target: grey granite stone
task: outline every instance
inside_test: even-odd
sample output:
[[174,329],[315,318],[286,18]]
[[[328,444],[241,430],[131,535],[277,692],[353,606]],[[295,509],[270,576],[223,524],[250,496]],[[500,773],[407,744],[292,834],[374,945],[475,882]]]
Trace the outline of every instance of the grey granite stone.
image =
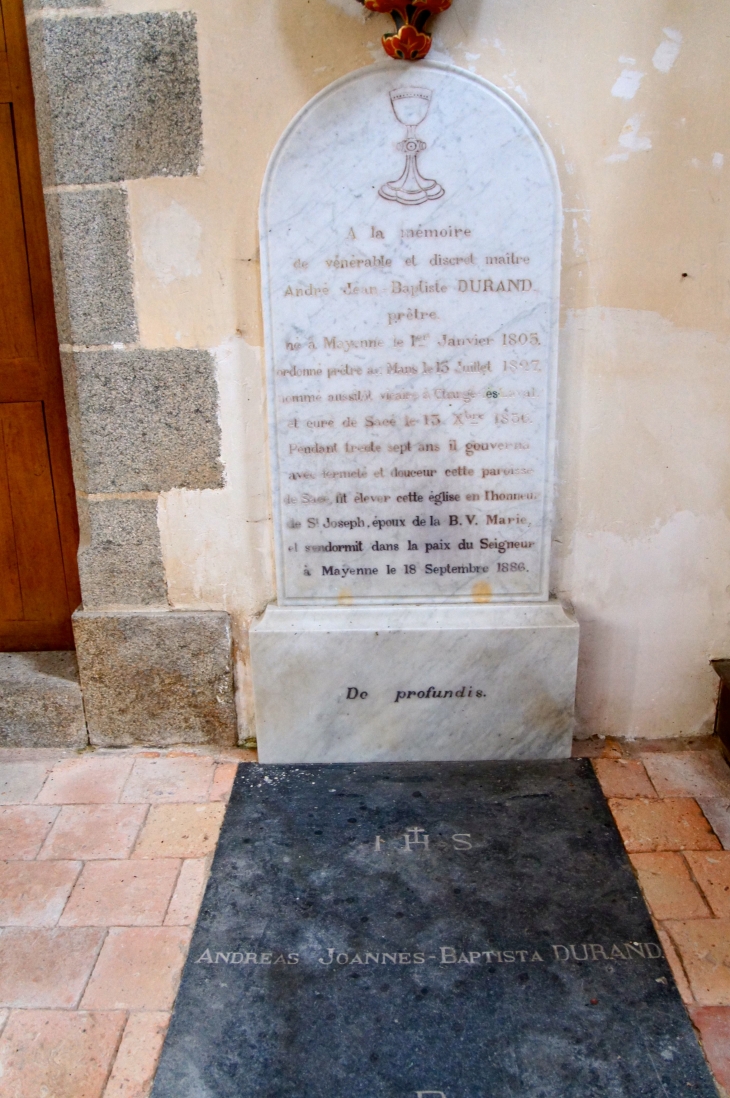
[[157,520],[157,500],[109,500],[88,502],[88,528],[89,544],[80,546],[78,558],[84,609],[91,609],[114,605],[167,605],[166,587]]
[[[67,423],[69,432],[74,482],[77,492],[84,492],[88,491],[86,466],[84,457],[83,436],[81,428],[81,414],[79,404],[78,383],[76,367],[76,360],[74,354],[60,353]],[[82,524],[84,520],[80,512],[79,520]]]
[[96,746],[200,744],[235,744],[236,732],[230,626],[227,612],[111,612],[77,611],[72,618],[90,740]]
[[46,194],[46,205],[60,342],[76,344],[100,344],[136,342],[138,335],[133,293],[127,193],[114,187],[97,189]]
[[202,144],[202,131],[195,14],[188,12],[138,13],[36,20],[29,28],[29,32],[44,183],[49,184],[95,183],[161,175],[195,174],[199,168]]
[[24,8],[27,13],[35,12],[40,9],[51,9],[55,10],[59,9],[78,8],[98,8],[102,6],[102,0],[24,0]]
[[174,487],[218,488],[223,486],[214,360],[208,352],[188,349],[141,350],[84,351],[62,356],[67,360],[64,366],[67,390],[74,390],[79,412],[71,435],[76,440],[75,465],[78,476],[77,486],[92,493],[107,492],[164,491]]
[[153,1090],[153,1098],[637,1098],[717,1098],[713,1082],[589,759],[555,762],[432,763],[239,766]]
[[0,747],[84,747],[87,743],[87,733],[75,654],[69,651],[49,652],[0,653]]

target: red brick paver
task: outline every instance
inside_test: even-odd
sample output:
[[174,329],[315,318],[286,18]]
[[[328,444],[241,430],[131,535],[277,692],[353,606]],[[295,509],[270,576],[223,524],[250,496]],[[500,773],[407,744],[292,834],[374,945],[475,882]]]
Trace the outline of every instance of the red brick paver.
[[[609,760],[598,745],[590,744],[596,772],[607,796],[648,904],[656,922],[658,934],[682,998],[687,1005],[718,1083],[730,1092],[730,849],[730,769],[711,741],[689,750],[675,750],[673,745],[645,745],[638,753],[628,745],[615,744]],[[620,769],[623,754],[625,763],[640,764],[655,793],[648,794],[637,765]]]
[[238,767],[233,763],[221,763],[216,768],[209,798],[212,801],[222,801],[226,802],[229,800],[233,784]]
[[46,779],[50,767],[43,762],[4,763],[0,772],[0,805],[23,804],[28,804],[33,802],[40,791]]
[[715,916],[730,918],[730,851],[723,850],[710,852],[687,852],[686,858],[699,885],[707,898]]
[[56,925],[81,869],[81,863],[77,861],[35,862],[12,861],[0,863],[0,926],[52,927]]
[[638,760],[620,759],[597,759],[593,764],[606,797],[631,798],[638,797],[655,798],[657,795],[642,762]]
[[212,853],[215,848],[225,812],[225,805],[221,803],[203,804],[173,804],[152,806],[134,852],[134,858],[172,857],[177,858],[197,858]]
[[123,1012],[86,1013],[79,1012],[29,1010],[12,1013],[0,1037],[0,1092],[4,1098],[101,1098],[119,1043],[126,1018]]
[[158,859],[147,861],[114,860],[90,862],[86,865],[60,918],[60,925],[77,926],[159,926],[164,919],[180,870],[181,861],[173,859]]
[[31,860],[36,857],[59,811],[57,806],[15,805],[0,808],[0,860],[13,860],[18,859]]
[[208,802],[216,763],[211,758],[175,758],[137,759],[120,799],[127,803],[149,803]]
[[96,961],[106,932],[98,928],[58,928],[52,929],[7,928],[0,931],[0,1006],[30,1009],[37,1008],[72,1009],[77,1006]]
[[726,1091],[730,1092],[730,1007],[691,1007],[690,1012],[694,1025],[699,1031],[707,1058],[717,1081]]
[[631,861],[638,875],[643,892],[655,917],[660,920],[671,919],[677,920],[710,917],[711,911],[691,876],[689,867],[681,853],[676,852],[632,853]]
[[96,859],[128,858],[130,854],[147,813],[147,807],[143,805],[100,804],[63,806],[39,854],[40,859],[76,858],[85,860]]
[[695,1003],[682,961],[667,931],[658,925],[657,931],[665,956],[672,970],[676,985],[684,1003],[688,1005]]
[[117,801],[133,766],[133,758],[88,757],[67,759],[57,765],[50,774],[38,798],[39,803],[54,804],[103,804]]
[[718,751],[690,751],[667,754],[662,753],[642,755],[642,760],[659,795],[663,797],[694,797],[698,799],[722,795],[723,787],[727,788],[728,776],[728,768]]
[[680,953],[693,995],[700,1005],[715,1005],[730,1006],[730,919],[703,919],[664,923]]
[[206,883],[210,865],[210,858],[184,860],[177,883],[164,921],[165,925],[191,926],[195,923]]
[[104,1098],[145,1098],[149,1093],[169,1021],[170,1015],[165,1012],[141,1012],[130,1014],[110,1078],[104,1093]]
[[164,1011],[172,1008],[191,935],[189,928],[175,927],[113,928],[109,932],[81,1003],[82,1009]]
[[0,1098],[148,1098],[156,1067],[238,763],[254,759],[251,752],[228,750],[219,755],[204,749],[83,754],[15,752],[6,763],[0,755]]
[[696,850],[720,849],[721,844],[712,831],[697,802],[688,798],[659,800],[610,798],[609,803],[626,848],[631,853],[659,851]]

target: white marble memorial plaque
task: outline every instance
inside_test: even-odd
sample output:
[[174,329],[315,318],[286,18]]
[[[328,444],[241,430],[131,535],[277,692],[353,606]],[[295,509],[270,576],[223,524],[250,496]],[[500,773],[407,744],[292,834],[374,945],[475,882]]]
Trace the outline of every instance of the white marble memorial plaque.
[[293,120],[272,157],[262,198],[261,233],[273,480],[280,604],[319,603],[546,600],[551,512],[560,231],[559,189],[552,157],[529,118],[504,93],[472,74],[433,62],[411,65],[388,63],[359,71],[327,87]]

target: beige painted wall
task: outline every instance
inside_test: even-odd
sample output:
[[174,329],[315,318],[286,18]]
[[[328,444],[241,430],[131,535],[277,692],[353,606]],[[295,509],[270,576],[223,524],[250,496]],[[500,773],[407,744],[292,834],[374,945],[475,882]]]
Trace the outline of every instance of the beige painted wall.
[[[582,734],[661,737],[709,730],[716,686],[708,658],[730,654],[730,347],[730,241],[726,215],[730,166],[729,66],[730,8],[726,0],[456,0],[452,9],[438,19],[433,52],[506,88],[537,123],[557,158],[566,210],[563,264],[558,502],[553,571],[554,592],[574,604],[583,627],[578,696]],[[172,491],[162,498],[159,514],[170,599],[175,606],[225,608],[233,614],[241,656],[239,680],[246,698],[245,643],[247,623],[274,597],[265,424],[257,227],[258,194],[268,157],[286,124],[309,98],[333,80],[380,57],[379,35],[392,24],[386,17],[368,15],[352,0],[110,0],[108,10],[194,9],[198,16],[204,127],[204,166],[198,178],[138,180],[129,184],[135,277],[143,346],[209,347],[217,352],[227,487],[222,491]]]

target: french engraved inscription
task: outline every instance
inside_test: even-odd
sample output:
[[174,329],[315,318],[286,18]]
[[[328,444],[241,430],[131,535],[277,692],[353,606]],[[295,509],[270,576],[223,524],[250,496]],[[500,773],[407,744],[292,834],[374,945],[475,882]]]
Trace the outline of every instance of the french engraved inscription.
[[419,68],[419,89],[391,69],[346,78],[314,100],[282,140],[269,171],[261,208],[270,411],[280,601],[477,601],[546,598],[551,497],[558,196],[550,157],[522,113],[484,81],[428,62]]

